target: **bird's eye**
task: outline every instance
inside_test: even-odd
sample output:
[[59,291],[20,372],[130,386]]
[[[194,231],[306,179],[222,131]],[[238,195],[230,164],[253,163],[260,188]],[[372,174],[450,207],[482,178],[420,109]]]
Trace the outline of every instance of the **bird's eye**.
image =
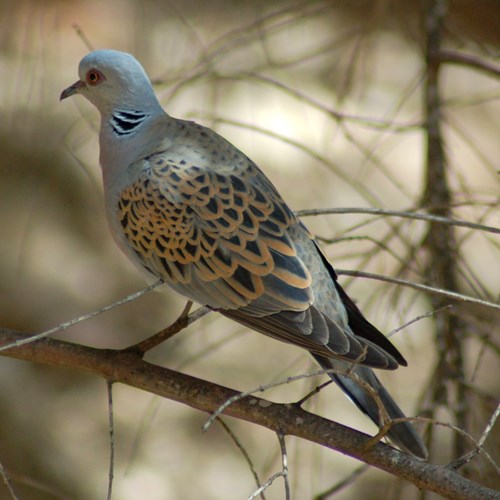
[[100,83],[104,80],[104,75],[103,77],[102,73],[95,69],[92,69],[87,72],[86,77],[87,83],[90,85],[96,85]]

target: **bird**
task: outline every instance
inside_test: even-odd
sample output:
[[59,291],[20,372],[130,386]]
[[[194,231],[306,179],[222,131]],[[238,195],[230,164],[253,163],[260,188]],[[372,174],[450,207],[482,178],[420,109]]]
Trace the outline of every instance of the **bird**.
[[[105,49],[92,51],[81,60],[78,69],[79,79],[60,94],[60,101],[76,94],[84,97],[100,111],[99,147],[107,218],[114,239],[126,256],[149,275],[160,279],[181,295],[256,331],[307,350],[359,409],[377,425],[381,423],[380,402],[391,419],[404,418],[404,414],[374,373],[373,369],[393,370],[408,364],[395,346],[367,319],[339,284],[337,275],[312,235],[289,207],[269,179],[251,159],[216,132],[195,122],[174,118],[164,111],[142,66],[131,54]],[[411,423],[404,421],[393,425],[386,436],[392,444],[420,459],[427,458],[427,448]]]

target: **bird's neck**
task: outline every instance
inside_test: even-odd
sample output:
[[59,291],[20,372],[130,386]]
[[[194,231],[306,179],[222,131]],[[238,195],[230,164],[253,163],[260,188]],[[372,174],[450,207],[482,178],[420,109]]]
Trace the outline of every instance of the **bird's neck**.
[[101,126],[99,139],[100,145],[100,162],[102,167],[104,183],[117,189],[117,179],[122,180],[128,176],[123,173],[134,163],[148,155],[155,146],[165,138],[165,129],[172,119],[160,108],[147,111],[128,109],[115,109],[111,112],[101,115]]
[[118,109],[113,111],[108,118],[107,128],[110,129],[111,134],[117,139],[123,138],[138,131],[144,123],[149,118],[150,114],[140,110],[128,110],[124,109],[122,110]]

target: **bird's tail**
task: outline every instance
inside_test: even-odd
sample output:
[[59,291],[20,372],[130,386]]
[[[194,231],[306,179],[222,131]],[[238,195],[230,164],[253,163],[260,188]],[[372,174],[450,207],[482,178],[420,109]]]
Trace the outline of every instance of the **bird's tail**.
[[[331,377],[362,412],[369,416],[376,425],[380,424],[379,407],[371,394],[352,378],[346,375],[330,373]],[[387,435],[390,441],[400,448],[419,458],[425,459],[428,455],[426,447],[410,422],[402,422],[392,426]],[[355,374],[373,389],[382,403],[390,419],[405,418],[404,414],[370,368],[358,365],[351,370]],[[335,369],[345,371],[350,365],[340,360],[314,356],[318,363],[325,369]]]

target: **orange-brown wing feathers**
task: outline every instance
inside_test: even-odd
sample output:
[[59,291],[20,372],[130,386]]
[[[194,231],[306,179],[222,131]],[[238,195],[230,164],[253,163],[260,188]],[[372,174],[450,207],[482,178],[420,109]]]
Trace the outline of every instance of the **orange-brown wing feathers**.
[[[202,167],[170,161],[163,152],[149,159],[149,167],[137,181],[122,192],[119,201],[121,223],[127,239],[146,267],[175,287],[183,287],[183,292],[201,282],[205,286],[196,291],[198,296],[206,294],[204,303],[217,308],[237,308],[245,306],[267,293],[280,302],[274,308],[306,309],[312,299],[310,287],[312,281],[308,271],[297,256],[294,246],[287,233],[288,226],[296,223],[295,217],[280,198],[272,199],[274,192],[268,193],[253,185],[250,178],[241,178],[229,171],[223,175]],[[250,177],[256,176],[256,167],[250,164],[245,172]],[[220,293],[230,294],[220,302]],[[295,293],[298,288],[304,293]]]

